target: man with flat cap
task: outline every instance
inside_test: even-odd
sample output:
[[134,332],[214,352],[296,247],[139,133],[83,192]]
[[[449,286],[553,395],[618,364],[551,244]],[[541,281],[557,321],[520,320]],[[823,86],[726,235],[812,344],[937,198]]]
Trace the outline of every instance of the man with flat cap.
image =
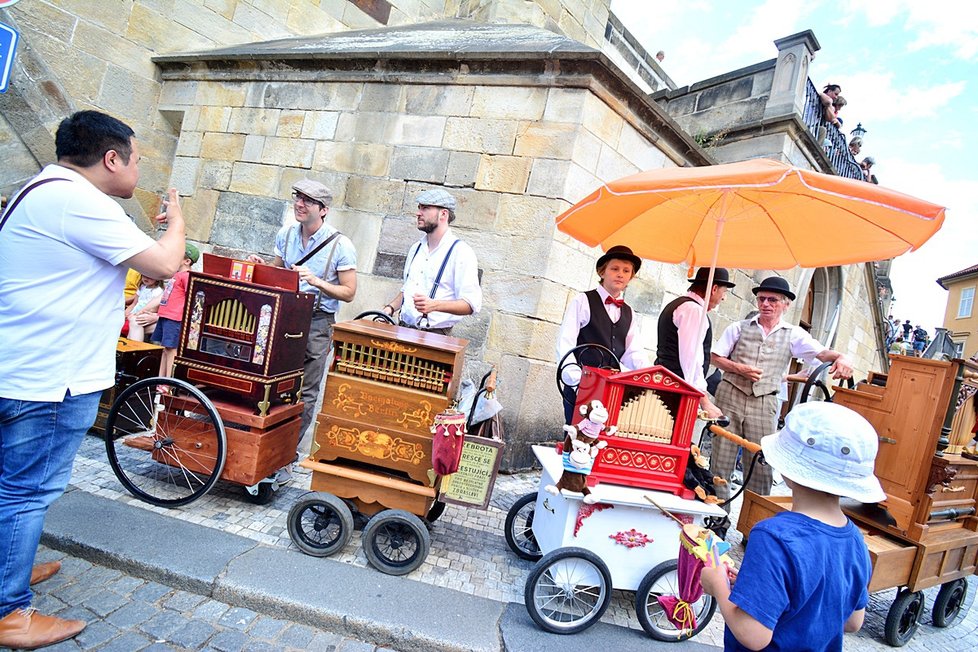
[[[293,211],[296,223],[284,226],[276,235],[272,265],[294,270],[300,277],[299,291],[313,293],[316,297],[305,355],[303,380],[301,391],[303,407],[298,455],[307,455],[310,448],[312,433],[307,431],[314,418],[314,413],[332,343],[332,333],[340,301],[351,302],[357,290],[356,252],[350,239],[325,222],[332,200],[332,193],[323,183],[303,178],[292,186]],[[266,263],[260,256],[250,255],[251,262]]]
[[[778,414],[781,402],[778,394],[792,358],[799,358],[810,364],[815,360],[833,363],[829,370],[833,378],[849,378],[852,374],[852,363],[842,354],[823,346],[805,330],[781,319],[795,297],[786,280],[773,275],[751,290],[756,297],[758,313],[755,317],[730,324],[712,350],[712,361],[724,374],[716,395],[716,401],[723,414],[730,418],[730,431],[758,444],[761,438],[776,431]],[[714,437],[710,472],[728,480],[733,472],[739,447],[725,438]],[[746,488],[762,495],[769,495],[772,484],[772,472],[770,466],[758,464]],[[729,499],[729,485],[717,485],[717,494],[723,500]],[[743,464],[746,473],[753,456],[745,450]]]
[[709,317],[703,315],[704,303],[708,311],[715,309],[724,299],[729,288],[736,287],[730,280],[728,270],[716,267],[709,294],[707,290],[710,268],[700,268],[691,280],[687,294],[677,298],[665,306],[659,317],[658,330],[657,357],[654,364],[664,366],[704,393],[699,405],[709,419],[717,418],[723,414],[710,398],[707,389],[706,373],[711,363],[712,327]]
[[[596,261],[596,271],[601,283],[596,288],[576,295],[570,302],[565,312],[559,332],[557,344],[557,361],[561,361],[571,349],[584,344],[598,344],[610,349],[620,361],[623,370],[641,369],[650,366],[649,358],[643,347],[632,309],[624,302],[623,293],[641,267],[642,261],[625,245],[614,245]],[[563,380],[567,385],[564,394],[565,420],[570,424],[574,413],[577,385],[580,381],[580,368],[572,364],[568,366],[565,361]]]
[[472,248],[454,235],[449,225],[455,221],[456,198],[443,189],[435,188],[421,192],[416,198],[418,206],[416,214],[417,228],[425,234],[418,242],[410,247],[405,263],[402,289],[382,310],[391,317],[400,309],[399,325],[410,328],[448,335],[452,329],[464,316],[478,313],[482,304],[482,294],[478,276],[478,261]]

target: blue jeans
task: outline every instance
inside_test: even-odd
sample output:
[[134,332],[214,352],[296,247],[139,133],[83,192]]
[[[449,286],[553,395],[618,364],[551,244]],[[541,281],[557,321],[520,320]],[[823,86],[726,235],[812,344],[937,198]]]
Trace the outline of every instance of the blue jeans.
[[0,619],[14,610],[29,607],[32,596],[29,585],[32,566],[42,532],[47,509],[64,491],[70,478],[73,462],[83,437],[95,420],[101,391],[77,396],[66,395],[63,402],[36,402],[0,398]]

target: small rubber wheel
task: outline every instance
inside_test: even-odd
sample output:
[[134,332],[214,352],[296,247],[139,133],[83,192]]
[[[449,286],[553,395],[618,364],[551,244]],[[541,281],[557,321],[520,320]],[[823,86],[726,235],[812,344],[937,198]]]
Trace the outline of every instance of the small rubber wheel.
[[924,592],[911,592],[905,589],[901,589],[894,600],[887,614],[884,629],[884,640],[893,647],[902,647],[911,639],[918,629],[925,605]]
[[943,628],[949,626],[957,617],[960,613],[967,594],[968,585],[965,577],[942,585],[935,600],[932,610],[933,626]]
[[324,493],[313,493],[307,495],[290,509],[288,517],[288,531],[291,539],[300,550],[306,554],[317,557],[325,557],[333,554],[343,548],[351,537],[354,530],[353,514],[345,502],[332,494]]
[[253,494],[246,489],[244,491],[245,499],[250,503],[256,505],[265,505],[271,502],[274,492],[271,483],[261,482],[257,487],[257,494]]
[[543,556],[542,552],[536,540],[532,530],[537,494],[533,492],[520,497],[512,506],[507,514],[504,533],[506,541],[513,552],[520,558],[532,561],[537,561]]
[[536,564],[526,582],[524,594],[525,605],[532,619],[544,630],[558,634],[570,634],[579,632],[598,622],[610,603],[611,593],[611,580],[609,568],[596,554],[583,548],[568,547],[555,550],[546,555]]
[[403,510],[384,510],[373,516],[363,530],[362,537],[364,551],[370,564],[385,574],[394,575],[404,575],[418,568],[425,560],[430,550],[430,533],[420,518]]
[[675,559],[660,564],[647,573],[636,592],[636,611],[642,628],[654,639],[667,642],[676,642],[686,640],[700,632],[710,621],[718,605],[713,597],[705,593],[690,605],[696,624],[692,630],[680,630],[667,618],[666,610],[658,601],[659,596],[678,596],[679,592],[678,564]]

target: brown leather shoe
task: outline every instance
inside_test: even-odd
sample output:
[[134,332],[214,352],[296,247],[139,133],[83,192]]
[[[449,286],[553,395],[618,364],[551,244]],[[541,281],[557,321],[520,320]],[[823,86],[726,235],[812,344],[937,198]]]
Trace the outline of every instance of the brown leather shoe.
[[85,629],[86,623],[79,620],[67,620],[51,616],[42,615],[32,608],[15,610],[0,620],[0,647],[18,648],[31,650],[43,647],[69,639],[75,636]]
[[34,585],[48,579],[60,571],[62,565],[60,561],[53,561],[34,565],[32,569],[30,580],[30,585]]

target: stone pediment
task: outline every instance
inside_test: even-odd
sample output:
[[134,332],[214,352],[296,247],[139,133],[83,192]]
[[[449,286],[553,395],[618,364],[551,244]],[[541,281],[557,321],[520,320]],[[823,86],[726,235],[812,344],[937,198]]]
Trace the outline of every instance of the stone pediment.
[[384,58],[443,59],[510,59],[519,60],[527,58],[596,58],[601,56],[599,51],[565,36],[529,25],[511,24],[488,24],[459,20],[446,20],[412,25],[330,33],[304,37],[295,37],[250,43],[209,50],[156,56],[153,60],[158,63],[247,60]]

